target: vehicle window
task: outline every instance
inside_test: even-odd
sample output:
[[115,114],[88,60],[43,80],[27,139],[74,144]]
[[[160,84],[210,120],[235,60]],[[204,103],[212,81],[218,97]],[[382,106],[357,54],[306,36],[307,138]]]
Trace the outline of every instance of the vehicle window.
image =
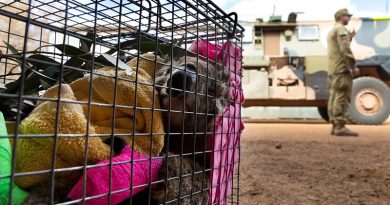
[[302,25],[298,27],[298,40],[302,41],[307,40],[319,40],[319,29],[317,25]]

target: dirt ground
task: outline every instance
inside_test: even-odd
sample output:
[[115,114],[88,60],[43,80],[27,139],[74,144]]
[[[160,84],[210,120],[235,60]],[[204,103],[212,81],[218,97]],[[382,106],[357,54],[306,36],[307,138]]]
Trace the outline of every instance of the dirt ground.
[[246,128],[242,137],[241,150],[240,185],[240,203],[246,205],[258,205],[262,204],[289,205],[323,204],[336,205],[390,205],[390,122],[377,126],[364,126],[354,125],[349,127],[354,130],[360,132],[360,136],[356,138],[346,138],[334,137],[329,134],[330,125],[317,122],[308,123],[303,121],[288,123],[246,123]]

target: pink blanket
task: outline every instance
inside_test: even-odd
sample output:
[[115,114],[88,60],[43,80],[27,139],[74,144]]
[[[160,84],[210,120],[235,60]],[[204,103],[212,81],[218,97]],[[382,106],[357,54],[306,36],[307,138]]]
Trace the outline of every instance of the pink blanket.
[[210,175],[210,183],[212,187],[210,190],[210,204],[219,204],[223,205],[227,204],[228,195],[231,195],[233,188],[233,182],[235,166],[238,162],[240,137],[242,131],[244,127],[241,117],[241,105],[244,101],[241,83],[241,75],[242,71],[241,67],[242,53],[240,48],[233,43],[229,41],[222,46],[218,45],[214,45],[202,40],[198,40],[193,42],[189,49],[191,51],[212,60],[216,60],[223,63],[223,65],[231,71],[230,82],[230,99],[234,102],[224,109],[223,115],[218,118],[215,129],[216,134],[208,137],[208,148],[214,150],[210,157],[212,171]]
[[[132,190],[132,195],[134,195],[148,187],[147,185],[149,182],[158,180],[158,172],[162,163],[162,159],[154,159],[150,160],[150,156],[148,156],[136,153],[132,156],[132,149],[127,145],[118,156],[112,158],[112,162],[126,162],[119,164],[113,165],[111,175],[112,179],[111,188],[111,192],[125,189],[129,189],[115,194],[111,193],[111,204],[117,204],[130,197],[130,187],[141,185],[146,185]],[[107,194],[109,191],[109,160],[104,160],[97,165],[106,164],[106,166],[97,167],[88,169],[86,180],[86,197],[101,195],[99,194]],[[81,178],[68,195],[68,198],[74,200],[82,198],[83,188],[83,179]],[[104,195],[104,196],[94,199],[86,201],[85,204],[90,205],[108,204],[108,195]],[[131,159],[136,160],[135,162],[131,163]],[[151,176],[150,173],[150,161],[151,163]],[[131,166],[133,166],[133,172],[131,172]]]

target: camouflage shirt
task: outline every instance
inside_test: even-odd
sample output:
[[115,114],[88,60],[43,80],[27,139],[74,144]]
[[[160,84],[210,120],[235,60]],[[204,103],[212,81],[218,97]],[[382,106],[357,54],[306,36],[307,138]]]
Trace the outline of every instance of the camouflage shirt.
[[351,38],[349,33],[345,27],[341,23],[336,23],[335,25],[329,33],[327,37],[328,48],[329,68],[329,75],[347,72],[351,72],[355,65],[355,59],[350,47]]

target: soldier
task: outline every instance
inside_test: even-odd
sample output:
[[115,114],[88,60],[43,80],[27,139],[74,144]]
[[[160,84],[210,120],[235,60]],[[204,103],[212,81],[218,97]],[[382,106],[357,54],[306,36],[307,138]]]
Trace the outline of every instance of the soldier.
[[341,9],[334,14],[336,23],[332,30],[329,33],[327,37],[328,49],[329,69],[328,73],[329,77],[328,81],[330,90],[330,95],[328,103],[328,113],[330,121],[332,124],[332,129],[331,134],[338,136],[358,136],[358,133],[351,131],[345,127],[346,119],[346,114],[351,98],[353,75],[359,75],[359,70],[355,64],[355,59],[350,47],[350,43],[355,34],[354,30],[349,33],[345,27],[348,23],[352,14],[349,13],[347,9]]

